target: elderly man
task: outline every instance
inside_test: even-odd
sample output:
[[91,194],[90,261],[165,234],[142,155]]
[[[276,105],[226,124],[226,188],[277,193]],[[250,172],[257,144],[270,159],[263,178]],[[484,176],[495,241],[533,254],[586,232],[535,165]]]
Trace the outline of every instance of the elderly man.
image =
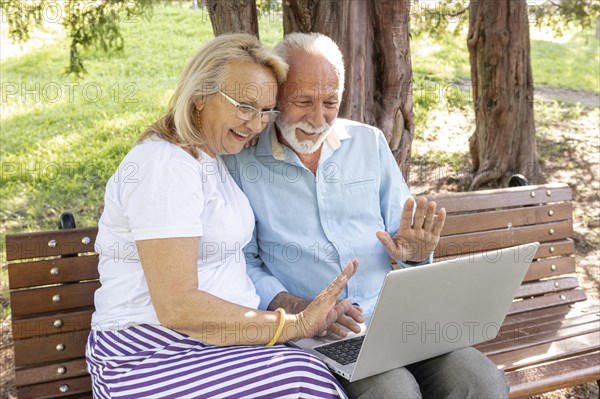
[[[228,167],[239,185],[248,197],[256,217],[254,239],[245,250],[248,273],[253,281],[261,298],[260,308],[273,309],[281,307],[292,313],[301,311],[340,271],[348,260],[358,258],[362,266],[348,284],[336,309],[337,322],[330,331],[344,337],[348,330],[358,331],[360,322],[373,311],[384,277],[390,269],[389,257],[394,258],[401,267],[414,267],[430,262],[445,220],[443,208],[435,218],[436,204],[423,198],[414,201],[381,131],[376,128],[337,117],[344,84],[343,56],[335,43],[325,35],[295,33],[286,36],[274,50],[290,64],[289,73],[279,92],[278,105],[281,115],[261,136],[257,145],[226,159]],[[351,383],[340,381],[352,398],[448,397],[498,398],[507,396],[507,388],[502,374],[491,361],[475,349],[467,348]]]

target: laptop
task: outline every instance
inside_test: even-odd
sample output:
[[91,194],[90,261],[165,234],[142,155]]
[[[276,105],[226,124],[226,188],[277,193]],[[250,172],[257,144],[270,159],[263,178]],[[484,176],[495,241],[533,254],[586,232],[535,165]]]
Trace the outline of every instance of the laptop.
[[536,242],[518,246],[455,258],[417,267],[390,271],[386,276],[374,310],[367,327],[363,326],[361,333],[351,333],[343,339],[333,336],[303,339],[289,343],[321,358],[332,371],[352,382],[386,371],[490,340],[496,337],[516,292],[523,280],[540,244]]

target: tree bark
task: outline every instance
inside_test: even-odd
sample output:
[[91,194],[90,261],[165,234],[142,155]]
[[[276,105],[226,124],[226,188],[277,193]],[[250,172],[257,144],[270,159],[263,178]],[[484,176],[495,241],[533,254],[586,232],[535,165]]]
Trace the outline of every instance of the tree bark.
[[533,104],[533,85],[530,54],[530,42],[526,0],[470,0],[470,26],[467,40],[470,56],[472,86],[475,112],[475,131],[469,140],[470,153],[473,166],[473,174],[469,189],[475,190],[481,187],[492,187],[505,186],[511,175],[518,173],[525,175],[530,182],[539,183],[539,167],[536,156],[536,149]]
[[257,13],[256,0],[204,0],[210,17],[214,35],[217,36],[226,33],[247,33],[259,37]]
[[283,2],[284,34],[292,32],[320,32],[332,38],[338,45],[343,53],[346,74],[344,94],[339,116],[376,126],[383,131],[407,181],[411,147],[414,131],[414,121],[412,97],[412,74],[409,39],[409,22],[410,0],[371,0],[349,1],[325,0],[288,0]]

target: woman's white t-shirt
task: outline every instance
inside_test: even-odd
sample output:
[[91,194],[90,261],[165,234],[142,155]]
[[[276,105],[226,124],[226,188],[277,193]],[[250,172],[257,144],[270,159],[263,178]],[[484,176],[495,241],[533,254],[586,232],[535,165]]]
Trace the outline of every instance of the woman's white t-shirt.
[[138,324],[160,324],[151,301],[147,284],[138,255],[135,241],[140,240],[180,237],[199,237],[199,256],[197,264],[198,288],[233,303],[254,308],[258,306],[259,298],[251,281],[247,275],[243,248],[251,239],[255,220],[247,198],[236,185],[219,157],[213,158],[202,152],[198,160],[177,146],[156,138],[147,140],[137,145],[127,154],[106,186],[104,210],[99,222],[96,250],[99,254],[99,267],[101,287],[95,293],[95,311],[92,318],[92,329],[119,329]]

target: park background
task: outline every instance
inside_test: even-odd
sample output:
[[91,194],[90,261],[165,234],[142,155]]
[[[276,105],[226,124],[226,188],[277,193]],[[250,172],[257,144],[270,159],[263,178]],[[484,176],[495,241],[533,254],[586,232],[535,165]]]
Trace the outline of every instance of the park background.
[[[136,15],[120,16],[119,26],[124,46],[122,50],[94,45],[81,49],[80,55],[86,70],[80,74],[65,74],[69,66],[70,40],[63,25],[51,15],[31,31],[29,40],[18,44],[10,40],[7,22],[2,18],[0,51],[1,87],[1,114],[0,161],[2,169],[0,192],[0,244],[2,252],[0,276],[0,397],[14,396],[7,274],[4,250],[5,234],[56,228],[59,215],[66,210],[74,213],[78,227],[95,226],[102,211],[105,184],[144,128],[163,114],[183,66],[213,33],[208,12],[202,8],[192,9],[190,1],[157,3],[149,12]],[[598,302],[600,219],[600,44],[593,27],[582,28],[575,22],[562,24],[558,33],[556,27],[530,25],[537,154],[542,181],[568,183],[573,189],[575,238],[578,276],[591,299]],[[470,172],[469,139],[475,128],[465,25],[454,30],[447,26],[442,34],[424,30],[411,32],[411,47],[415,128],[407,177],[414,196],[462,190],[463,175]],[[267,9],[259,17],[260,39],[271,47],[283,36],[281,12]],[[546,398],[579,397],[598,397],[596,384],[587,384],[542,395]]]

